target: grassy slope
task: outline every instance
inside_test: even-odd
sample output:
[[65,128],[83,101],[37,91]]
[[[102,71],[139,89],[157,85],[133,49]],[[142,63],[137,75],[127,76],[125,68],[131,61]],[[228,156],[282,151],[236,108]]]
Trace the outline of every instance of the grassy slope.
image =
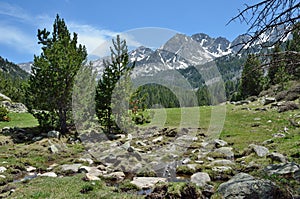
[[11,119],[11,121],[9,122],[0,122],[0,129],[2,129],[4,127],[17,127],[21,128],[30,127],[34,127],[38,126],[38,122],[31,114],[27,113],[9,113],[8,115]]

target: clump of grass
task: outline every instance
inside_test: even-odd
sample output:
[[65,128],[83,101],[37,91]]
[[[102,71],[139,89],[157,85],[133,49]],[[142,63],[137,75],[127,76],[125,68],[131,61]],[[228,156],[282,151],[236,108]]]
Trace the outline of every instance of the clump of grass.
[[123,192],[135,191],[139,191],[140,189],[139,187],[134,184],[131,183],[130,180],[127,179],[123,181],[119,184],[118,188]]
[[196,171],[196,170],[185,165],[181,165],[183,166],[178,166],[176,169],[176,173],[180,175],[180,174],[183,175],[191,175],[195,173]]

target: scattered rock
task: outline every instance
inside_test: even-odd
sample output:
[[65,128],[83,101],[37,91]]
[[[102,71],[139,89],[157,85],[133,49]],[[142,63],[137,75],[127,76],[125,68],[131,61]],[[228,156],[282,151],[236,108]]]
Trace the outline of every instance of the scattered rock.
[[90,158],[79,158],[78,161],[85,163],[83,162],[87,162],[90,166],[91,165],[95,162]]
[[136,145],[141,146],[147,146],[147,144],[141,141],[136,141]]
[[263,102],[263,105],[266,105],[276,102],[276,99],[273,97],[267,97],[265,98],[264,98],[262,102]]
[[72,173],[76,173],[80,170],[78,169],[83,165],[81,164],[63,164],[65,165],[61,165],[61,169],[63,172]]
[[89,173],[86,173],[84,179],[86,181],[99,181],[100,179],[100,178]]
[[160,136],[152,140],[152,143],[155,143],[153,144],[157,143],[162,142],[163,138],[163,136]]
[[34,142],[42,140],[44,138],[42,136],[39,136],[32,138],[32,142],[33,140]]
[[283,103],[282,105],[278,107],[278,111],[279,113],[284,112],[291,110],[294,110],[299,109],[299,105],[294,102],[290,101]]
[[49,171],[53,169],[55,167],[60,166],[56,163],[52,164],[46,169]]
[[239,173],[233,177],[227,182],[223,183],[219,186],[217,191],[221,196],[222,198],[231,199],[235,199],[258,198],[284,198],[288,199],[293,197],[283,191],[276,185],[270,181],[268,180],[257,179],[250,175],[245,173]]
[[224,173],[232,171],[232,168],[228,166],[215,166],[217,167],[213,167],[212,170],[213,171],[214,171],[218,173]]
[[156,183],[161,182],[167,182],[167,178],[153,177],[134,177],[132,181],[130,182],[135,185],[141,189],[146,189],[153,188]]
[[256,156],[262,157],[266,156],[269,152],[269,150],[265,147],[253,144],[250,144],[249,147],[251,149],[258,155]]
[[194,174],[191,177],[191,182],[195,183],[197,186],[204,187],[206,183],[211,181],[210,177],[207,173],[203,172],[198,172]]
[[127,151],[130,152],[134,152],[134,148],[131,146],[129,147],[128,147]]
[[275,138],[284,138],[286,135],[282,133],[276,133],[271,135]]
[[234,153],[232,152],[232,148],[230,147],[220,147],[222,148],[215,149],[212,154],[213,154],[214,159],[215,158],[219,158],[232,159],[234,158]]
[[171,129],[168,131],[166,131],[166,136],[169,137],[176,137],[177,133],[176,129]]
[[51,144],[48,149],[50,152],[54,154],[59,152],[59,149],[57,148],[55,144]]
[[10,101],[4,101],[0,102],[0,104],[1,104],[10,112],[20,113],[24,113],[28,112],[28,110],[26,106],[24,104],[20,103],[14,103]]
[[57,174],[54,172],[45,172],[47,173],[39,174],[38,175],[38,176],[45,177],[57,177]]
[[108,174],[103,177],[108,177],[114,179],[112,180],[120,181],[124,180],[125,176],[124,172],[115,172]]
[[182,164],[187,164],[192,160],[189,158],[185,158],[182,162]]
[[8,169],[2,166],[0,168],[0,173],[2,173],[6,171]]
[[300,171],[300,166],[293,162],[290,162],[288,163],[275,164],[269,165],[263,170],[269,175],[274,175],[272,174],[279,175],[292,175],[292,176]]
[[274,143],[274,140],[270,139],[266,140],[261,144],[265,145],[268,145]]
[[31,172],[36,170],[36,168],[32,166],[27,166],[26,169],[27,172]]
[[50,130],[47,134],[48,138],[57,138],[58,139],[60,135],[60,132],[53,130],[51,132]]
[[274,152],[269,154],[266,156],[272,160],[272,162],[275,161],[283,163],[286,163],[287,161],[286,157],[283,155],[279,153]]
[[228,143],[226,141],[218,139],[214,139],[216,140],[213,140],[213,142],[216,148],[218,148],[223,147],[228,145]]
[[232,160],[222,159],[218,159],[220,160],[215,160],[210,163],[209,165],[214,166],[223,166],[230,165],[234,165],[234,162],[230,161]]
[[89,173],[90,175],[98,177],[99,176],[103,175],[105,172],[100,170],[96,167],[81,166],[78,171],[81,172],[85,173]]
[[239,101],[235,102],[235,105],[238,105],[236,106],[241,105],[247,105],[251,103],[251,101],[247,100],[241,100],[243,101]]

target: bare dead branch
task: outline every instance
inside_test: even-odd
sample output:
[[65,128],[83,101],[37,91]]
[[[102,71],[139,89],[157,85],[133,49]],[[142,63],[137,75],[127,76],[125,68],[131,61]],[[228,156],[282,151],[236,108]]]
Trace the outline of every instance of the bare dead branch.
[[[251,35],[250,40],[245,42],[243,45],[242,51],[246,47],[253,44],[262,44],[261,38],[271,37],[271,33],[276,29],[279,31],[277,37],[274,41],[267,44],[268,47],[280,42],[286,38],[294,29],[293,27],[299,22],[300,18],[300,4],[299,0],[264,0],[260,2],[253,5],[249,5],[245,4],[245,8],[239,12],[239,14],[232,18],[227,24],[228,25],[234,21],[238,20],[242,23],[246,23],[249,27],[247,31],[247,34]],[[266,47],[266,45],[262,47]]]

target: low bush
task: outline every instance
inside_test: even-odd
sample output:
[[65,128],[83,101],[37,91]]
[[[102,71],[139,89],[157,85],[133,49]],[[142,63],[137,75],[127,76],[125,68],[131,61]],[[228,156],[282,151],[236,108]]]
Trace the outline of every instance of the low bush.
[[10,119],[8,116],[9,111],[4,107],[2,106],[0,106],[0,121],[9,121]]

